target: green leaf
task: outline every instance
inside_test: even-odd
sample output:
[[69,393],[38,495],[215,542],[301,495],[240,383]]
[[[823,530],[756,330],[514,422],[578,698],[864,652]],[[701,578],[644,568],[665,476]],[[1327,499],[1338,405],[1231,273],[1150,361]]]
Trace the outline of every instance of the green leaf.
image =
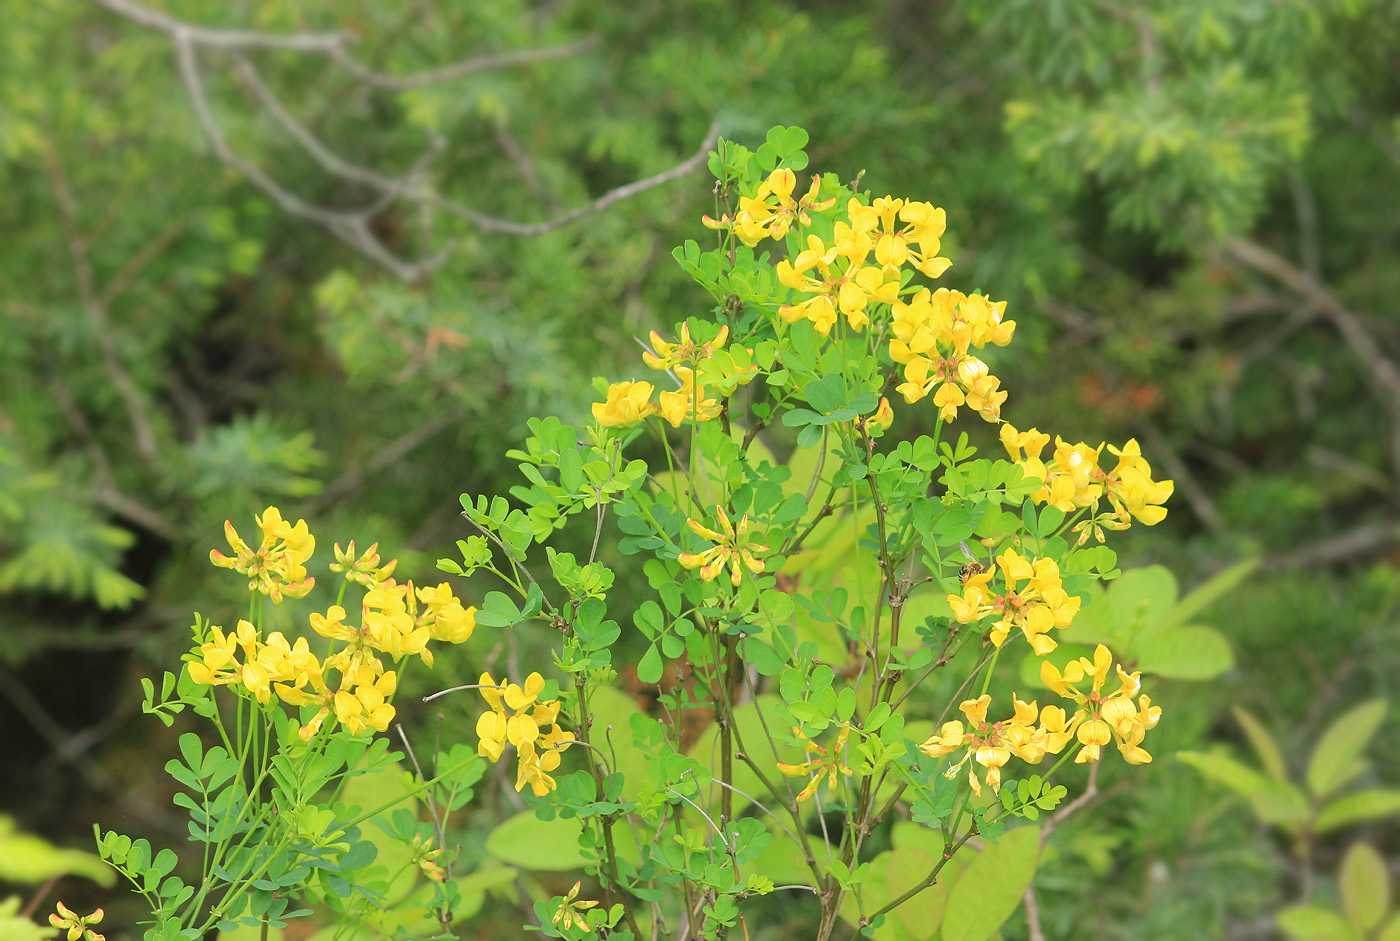
[[1359,937],[1340,916],[1329,910],[1308,906],[1293,906],[1280,911],[1277,917],[1278,925],[1293,938],[1299,941],[1360,941]]
[[1400,941],[1400,913],[1398,913],[1389,920],[1376,937],[1376,941]]
[[107,888],[115,882],[115,872],[97,856],[85,852],[57,847],[37,836],[19,832],[11,817],[0,815],[0,881],[21,884],[40,884],[50,879],[72,874],[91,879]]
[[[911,898],[894,910],[893,914],[910,934],[917,938],[930,937],[942,920],[948,903],[949,886],[941,880]],[[916,847],[907,846],[895,849],[889,856],[885,877],[891,899],[896,898],[926,879],[939,859]]]
[[529,870],[559,872],[582,868],[589,862],[578,849],[579,824],[577,820],[558,818],[548,821],[539,820],[532,811],[524,811],[506,820],[489,834],[486,841],[486,849],[501,861]]
[[787,664],[773,649],[768,643],[750,635],[743,640],[743,654],[745,661],[754,666],[761,676],[775,676],[781,673]]
[[1237,586],[1257,569],[1261,559],[1255,558],[1237,564],[1211,578],[1180,599],[1165,616],[1162,627],[1170,627],[1185,624],[1191,618]]
[[1219,632],[1207,627],[1191,626],[1158,631],[1136,645],[1137,668],[1144,672],[1168,678],[1201,680],[1220,676],[1234,665],[1233,656],[1227,641]]
[[1283,758],[1275,741],[1259,720],[1241,706],[1234,706],[1232,710],[1236,719],[1243,729],[1266,772],[1275,780],[1281,782],[1287,781],[1287,773]]
[[1034,874],[1039,853],[1039,827],[1026,826],[1007,831],[996,845],[987,847],[971,862],[962,876],[951,888],[944,915],[941,938],[945,941],[985,941],[993,936],[1016,909]]
[[1385,863],[1374,848],[1364,843],[1355,843],[1348,850],[1342,861],[1339,878],[1343,907],[1349,922],[1362,934],[1379,925],[1389,906],[1389,875]]
[[637,672],[638,679],[644,683],[653,684],[659,681],[663,672],[663,661],[656,644],[652,643],[638,663]]
[[1390,815],[1400,811],[1400,789],[1369,789],[1342,797],[1325,805],[1313,823],[1314,833],[1322,834],[1360,821],[1374,819]]
[[1310,759],[1306,774],[1308,788],[1315,797],[1325,797],[1343,784],[1358,772],[1357,762],[1363,750],[1381,723],[1387,706],[1386,701],[1377,699],[1359,705],[1338,718],[1323,734]]
[[1177,753],[1177,759],[1195,768],[1205,776],[1225,786],[1240,796],[1248,798],[1252,794],[1265,790],[1271,785],[1270,780],[1255,770],[1224,754],[1183,751]]

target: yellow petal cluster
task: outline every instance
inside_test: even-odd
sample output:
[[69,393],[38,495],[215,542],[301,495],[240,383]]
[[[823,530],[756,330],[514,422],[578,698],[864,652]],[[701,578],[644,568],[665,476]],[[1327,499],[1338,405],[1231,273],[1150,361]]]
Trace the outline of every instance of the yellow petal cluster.
[[566,931],[573,927],[585,933],[592,932],[592,926],[587,923],[585,913],[600,903],[594,900],[577,900],[581,887],[581,882],[577,880],[568,893],[564,896],[558,909],[551,920],[553,924]]
[[986,720],[991,696],[985,693],[977,699],[964,700],[959,706],[967,721],[954,720],[944,723],[937,733],[918,746],[927,756],[940,757],[961,749],[966,749],[961,758],[943,773],[950,781],[967,765],[969,785],[974,793],[980,795],[983,781],[978,778],[976,767],[969,760],[985,769],[985,783],[998,793],[1001,785],[1001,769],[1013,755],[1029,763],[1039,763],[1046,753],[1046,732],[1034,726],[1037,714],[1035,702],[1027,703],[1015,698],[1014,714],[1009,718],[995,722]]
[[895,275],[899,267],[907,263],[929,278],[938,278],[951,264],[949,259],[938,256],[946,224],[946,211],[926,202],[919,202],[886,196],[874,199],[870,206],[863,206],[853,197],[848,203],[848,215],[854,228],[870,233],[875,243],[874,251],[876,261],[889,275]]
[[[994,615],[998,617],[987,635],[995,646],[1001,647],[1013,629],[1019,629],[1029,642],[1035,654],[1042,656],[1056,649],[1057,643],[1050,635],[1051,629],[1068,627],[1080,608],[1081,598],[1068,594],[1063,588],[1057,564],[1052,558],[1029,559],[1008,548],[997,559],[996,570],[973,574],[966,579],[962,594],[948,594],[947,599],[954,616],[961,623],[972,623]],[[995,589],[990,585],[998,570],[1001,576],[1001,585]]]
[[[290,641],[279,631],[262,640],[254,624],[242,619],[232,632],[212,625],[198,648],[186,657],[188,674],[197,684],[230,687],[266,706],[275,696],[292,706],[314,708],[315,714],[299,728],[303,741],[314,737],[331,717],[354,735],[366,729],[384,731],[396,713],[390,701],[397,688],[397,672],[383,668],[381,653],[396,662],[413,655],[432,665],[431,642],[461,643],[474,631],[476,607],[464,607],[447,583],[415,589],[412,582],[398,583],[391,577],[398,560],[382,564],[375,545],[356,557],[353,541],[343,552],[337,544],[334,569],[364,588],[359,625],[347,623],[348,612],[338,604],[308,617],[313,631],[342,645],[320,661],[311,651],[305,637]],[[225,525],[238,558],[230,559],[213,552],[213,562],[254,577],[254,589],[268,583],[295,598],[291,587],[312,583],[301,565],[315,544],[303,520],[293,527],[283,521],[274,507],[257,519],[265,537],[260,551],[248,551],[229,524]]]
[[478,717],[476,728],[479,738],[478,753],[496,763],[509,743],[517,749],[518,771],[515,788],[518,792],[528,783],[537,797],[543,797],[556,787],[556,781],[548,774],[560,765],[560,753],[573,744],[573,735],[556,724],[561,705],[558,700],[541,701],[537,697],[546,684],[541,675],[537,671],[527,677],[523,686],[512,683],[497,684],[488,672],[479,678],[479,691],[492,709]]
[[[68,941],[105,941],[105,936],[92,930],[90,926],[100,924],[104,917],[104,909],[98,908],[86,916],[80,916],[60,901],[56,906],[56,911],[48,916],[49,923],[54,927],[66,932],[65,936]],[[35,929],[34,936],[45,935],[39,929]]]
[[[1153,758],[1141,745],[1147,732],[1157,725],[1163,711],[1145,695],[1138,696],[1141,687],[1140,672],[1127,673],[1120,665],[1115,665],[1110,651],[1100,643],[1092,660],[1082,657],[1070,662],[1062,673],[1049,661],[1041,662],[1041,680],[1062,697],[1072,700],[1078,708],[1069,718],[1062,707],[1048,706],[1042,712],[1041,721],[1047,732],[1047,749],[1058,754],[1073,738],[1083,746],[1075,758],[1076,764],[1100,760],[1102,746],[1114,742],[1125,759],[1132,764],[1149,763]],[[1112,666],[1119,680],[1119,689],[1105,695],[1103,687]],[[1090,681],[1086,690],[1084,680]]]
[[806,761],[799,764],[777,762],[777,768],[783,775],[795,777],[811,774],[811,779],[795,799],[800,803],[814,795],[825,774],[829,788],[834,788],[841,775],[850,776],[853,770],[846,764],[846,745],[850,727],[843,724],[831,748],[822,747],[805,738],[799,728],[793,728],[793,735],[802,740],[804,749],[811,757]]
[[[1101,498],[1108,498],[1111,510],[1091,521],[1095,531],[1102,538],[1099,528],[1126,529],[1133,519],[1150,526],[1159,522],[1167,515],[1163,505],[1174,491],[1172,480],[1153,481],[1151,467],[1143,457],[1136,439],[1129,440],[1121,449],[1101,443],[1096,449],[1084,443],[1071,444],[1056,436],[1054,455],[1048,463],[1040,457],[1050,437],[1034,428],[1022,433],[1008,423],[1000,428],[1001,441],[1011,459],[1019,465],[1026,476],[1040,478],[1042,487],[1030,495],[1035,503],[1047,503],[1066,512],[1095,505]],[[1098,464],[1105,448],[1119,460],[1114,468],[1107,470]],[[1080,542],[1089,535],[1085,527]]]
[[654,388],[650,382],[630,380],[609,385],[606,402],[592,404],[592,412],[596,420],[605,427],[625,427],[636,423],[657,412],[657,407],[649,401]]
[[[790,168],[778,168],[771,172],[752,197],[741,197],[738,213],[733,222],[734,233],[748,246],[752,247],[767,236],[781,242],[795,222],[803,226],[810,225],[809,211],[823,211],[835,204],[834,197],[819,201],[820,178],[814,175],[807,193],[794,201],[793,194],[796,187],[796,175]],[[706,220],[708,226],[717,228],[723,226]]]
[[857,230],[843,222],[836,222],[833,242],[829,246],[817,235],[808,235],[806,249],[790,262],[784,259],[776,265],[776,274],[781,284],[810,296],[793,305],[782,305],[779,315],[790,324],[805,319],[811,321],[820,335],[827,336],[836,322],[838,314],[844,316],[852,329],[859,331],[870,321],[866,309],[872,303],[893,304],[898,297],[899,281],[880,266],[865,264],[875,244],[867,232]]
[[226,538],[235,555],[230,557],[217,550],[211,550],[210,559],[214,565],[231,569],[249,577],[249,589],[261,592],[280,605],[284,597],[303,598],[314,585],[314,578],[307,575],[305,564],[314,551],[315,541],[304,520],[299,520],[294,526],[283,520],[276,506],[271,506],[254,519],[262,533],[262,539],[257,550],[253,550],[240,537],[231,522],[226,520],[225,527]]
[[1005,346],[1012,340],[1016,322],[1003,319],[1005,302],[993,302],[981,294],[968,295],[942,288],[936,291],[921,289],[907,302],[896,302],[893,307],[892,336],[889,347],[891,359],[903,366],[904,382],[896,388],[910,404],[932,394],[944,421],[954,420],[960,407],[971,408],[989,422],[999,421],[1001,407],[1007,397],[996,377],[991,375],[986,364],[969,351],[990,345]]
[[691,518],[686,521],[693,532],[717,544],[699,553],[680,553],[678,562],[686,569],[699,569],[702,581],[712,582],[726,566],[730,568],[730,581],[736,587],[741,583],[743,568],[756,575],[764,571],[764,562],[756,557],[755,552],[767,552],[770,547],[752,542],[749,535],[750,521],[746,514],[736,526],[732,524],[723,506],[715,508],[722,531],[711,530]]

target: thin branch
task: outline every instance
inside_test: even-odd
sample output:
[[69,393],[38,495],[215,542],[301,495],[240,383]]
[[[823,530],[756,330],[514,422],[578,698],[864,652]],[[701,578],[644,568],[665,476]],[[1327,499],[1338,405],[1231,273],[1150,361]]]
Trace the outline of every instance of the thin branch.
[[379,450],[361,466],[346,471],[329,484],[311,503],[312,512],[323,507],[333,500],[354,491],[363,484],[366,478],[398,463],[412,451],[463,417],[461,410],[454,407],[434,416],[422,424],[412,429]]
[[1226,244],[1227,253],[1248,267],[1268,275],[1308,300],[1338,331],[1360,361],[1392,419],[1391,438],[1392,471],[1400,481],[1400,368],[1382,349],[1361,318],[1312,277],[1272,251],[1254,242],[1232,237]]
[[[288,214],[320,226],[403,281],[415,283],[444,263],[456,247],[451,240],[423,257],[411,260],[400,257],[372,230],[371,221],[399,199],[452,216],[485,231],[530,238],[566,226],[621,201],[690,173],[703,165],[718,136],[718,122],[712,125],[697,152],[673,168],[613,189],[589,203],[540,222],[524,223],[493,216],[432,191],[422,172],[443,148],[436,139],[408,173],[396,177],[357,165],[332,151],[289,111],[240,52],[267,50],[324,55],[360,82],[377,90],[398,91],[449,81],[490,70],[570,57],[600,43],[596,35],[561,45],[478,56],[409,75],[392,75],[372,70],[348,54],[355,37],[342,32],[281,34],[200,27],[126,0],[92,0],[105,9],[169,36],[176,49],[178,70],[197,122],[215,157],[241,175]],[[258,165],[238,154],[227,140],[216,119],[200,69],[199,48],[232,55],[234,71],[279,125],[326,173],[371,187],[379,197],[368,205],[351,211],[314,205],[286,188]],[[530,160],[504,131],[497,138],[533,190],[539,191],[541,184]]]
[[1140,432],[1151,450],[1169,475],[1176,483],[1177,489],[1187,501],[1197,518],[1212,532],[1218,535],[1226,534],[1229,529],[1206,490],[1162,433],[1152,421],[1145,419],[1139,423]]
[[504,52],[469,58],[458,62],[408,75],[394,75],[373,71],[348,55],[343,43],[326,50],[331,58],[358,79],[378,89],[389,91],[401,91],[449,81],[486,71],[514,66],[570,57],[598,45],[601,37],[595,34],[570,43],[554,46]]
[[1400,519],[1393,518],[1377,522],[1364,524],[1343,533],[1316,541],[1288,552],[1266,556],[1261,563],[1261,570],[1268,572],[1279,572],[1294,569],[1312,570],[1346,562],[1359,558],[1376,555],[1388,550],[1400,543]]

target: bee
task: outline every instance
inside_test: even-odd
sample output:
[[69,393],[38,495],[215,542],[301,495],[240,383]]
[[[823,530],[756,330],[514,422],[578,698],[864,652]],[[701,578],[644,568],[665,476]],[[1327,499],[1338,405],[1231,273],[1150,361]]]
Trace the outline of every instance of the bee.
[[978,561],[964,541],[959,541],[959,547],[964,555],[969,561],[960,568],[958,576],[961,583],[965,584],[972,578],[987,571],[987,567]]

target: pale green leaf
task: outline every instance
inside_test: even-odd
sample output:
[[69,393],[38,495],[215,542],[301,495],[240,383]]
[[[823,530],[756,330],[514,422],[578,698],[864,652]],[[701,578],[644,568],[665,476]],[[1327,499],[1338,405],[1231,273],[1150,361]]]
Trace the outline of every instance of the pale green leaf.
[[1325,805],[1313,825],[1313,831],[1319,835],[1356,822],[1388,816],[1400,810],[1400,789],[1369,789],[1342,797]]
[[1342,917],[1329,910],[1308,906],[1293,906],[1282,910],[1277,917],[1278,924],[1294,941],[1361,941],[1360,936],[1355,933]]
[[38,884],[59,876],[76,875],[91,879],[109,888],[115,882],[115,872],[97,856],[86,852],[58,847],[37,836],[19,832],[11,818],[0,815],[0,881],[21,884]]
[[945,941],[985,941],[993,935],[1016,909],[1034,874],[1038,855],[1040,830],[1036,827],[1026,826],[1005,832],[998,843],[983,850],[969,865],[961,877],[952,885],[944,914],[942,937]]
[[1245,732],[1266,772],[1274,779],[1281,782],[1287,780],[1287,773],[1283,758],[1275,741],[1258,719],[1242,707],[1234,706],[1232,710],[1235,717]]
[[541,820],[531,811],[524,811],[505,820],[487,836],[486,847],[497,859],[524,869],[540,871],[567,871],[581,868],[589,862],[578,849],[579,820],[558,818],[548,821]]
[[[914,937],[926,937],[936,929],[941,921],[947,904],[949,891],[947,882],[940,880],[903,903],[892,912]],[[891,898],[896,898],[926,879],[938,861],[937,857],[911,845],[893,850],[887,862],[886,881]]]
[[1354,776],[1361,753],[1380,725],[1387,707],[1386,701],[1375,699],[1357,706],[1334,721],[1324,733],[1313,752],[1307,769],[1306,778],[1309,789],[1316,797],[1325,797]]
[[1201,680],[1220,676],[1234,665],[1233,655],[1225,638],[1214,629],[1200,626],[1187,626],[1160,630],[1140,642],[1134,649],[1137,656],[1137,668],[1143,672],[1170,678]]
[[1350,924],[1362,934],[1379,925],[1390,905],[1389,875],[1385,863],[1374,848],[1364,843],[1355,843],[1347,851],[1342,862],[1339,879],[1344,911]]
[[1237,564],[1214,576],[1184,596],[1164,617],[1162,627],[1170,627],[1185,624],[1191,618],[1237,586],[1258,568],[1260,560],[1255,558]]
[[1268,789],[1270,785],[1270,780],[1255,770],[1226,755],[1216,752],[1207,753],[1188,751],[1177,752],[1178,759],[1192,766],[1208,778],[1221,784],[1243,797]]

